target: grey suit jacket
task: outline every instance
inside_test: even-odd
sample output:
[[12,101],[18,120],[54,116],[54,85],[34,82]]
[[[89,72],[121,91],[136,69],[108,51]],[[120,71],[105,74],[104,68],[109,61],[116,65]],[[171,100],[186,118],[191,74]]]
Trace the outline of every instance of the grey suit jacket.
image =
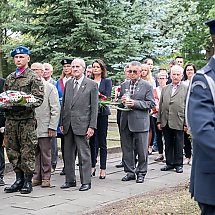
[[75,135],[86,135],[87,130],[89,127],[92,128],[96,128],[97,123],[98,105],[98,88],[96,83],[92,80],[85,77],[84,78],[78,91],[75,97],[73,98],[74,79],[70,79],[66,84],[62,103],[60,125],[63,126],[64,132],[65,135],[68,131],[70,124]]
[[163,88],[160,98],[159,108],[157,120],[157,123],[161,123],[161,127],[165,127],[167,123],[170,128],[178,130],[183,130],[184,125],[186,125],[185,118],[185,102],[187,91],[187,86],[185,86],[182,82],[173,95],[171,95],[172,93],[172,84],[170,84]]
[[[135,104],[131,111],[128,112],[122,111],[120,121],[120,126],[121,130],[126,129],[124,128],[128,125],[129,130],[132,132],[144,132],[149,130],[150,123],[149,116],[150,109],[155,105],[154,101],[153,90],[152,86],[147,82],[141,79],[140,79],[137,86],[136,87],[134,94],[131,98],[135,101]],[[120,94],[119,98],[121,98],[125,92],[125,89],[130,89],[130,81],[125,81],[121,86]]]

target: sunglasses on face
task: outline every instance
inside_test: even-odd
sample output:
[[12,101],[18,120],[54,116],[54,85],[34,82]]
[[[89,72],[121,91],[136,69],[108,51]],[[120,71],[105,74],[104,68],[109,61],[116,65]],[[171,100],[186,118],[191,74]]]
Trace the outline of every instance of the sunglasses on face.
[[131,73],[137,74],[137,71],[135,70],[130,70],[128,71],[131,75]]

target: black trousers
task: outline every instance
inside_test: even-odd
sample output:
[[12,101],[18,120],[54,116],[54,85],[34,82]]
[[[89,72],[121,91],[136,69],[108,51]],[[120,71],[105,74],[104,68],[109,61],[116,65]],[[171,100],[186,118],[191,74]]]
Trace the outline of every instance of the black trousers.
[[97,129],[92,137],[91,137],[89,142],[91,151],[91,155],[92,167],[94,168],[96,165],[98,153],[99,150],[100,152],[100,169],[106,169],[107,153],[107,138],[108,120],[108,115],[102,115],[98,114],[97,121]]
[[215,215],[215,205],[209,205],[202,203],[198,202],[198,204],[201,210],[201,215]]
[[2,133],[0,133],[0,178],[3,178],[4,174],[5,166],[5,162],[4,151],[4,147],[1,145],[3,145],[3,141],[4,137]]
[[63,168],[64,170],[65,165],[64,152],[64,135],[60,133],[59,133],[56,135],[58,136],[56,137],[61,139],[61,148],[63,163],[64,163]]
[[184,147],[185,157],[187,158],[191,158],[192,152],[191,153],[192,149],[191,142],[189,138],[189,136],[185,131],[184,133]]
[[153,120],[155,129],[157,144],[159,154],[163,154],[163,143],[164,145],[163,141],[162,136],[163,138],[163,134],[162,130],[160,130],[158,129],[156,124],[157,120],[157,118],[153,117]]
[[166,164],[172,166],[176,167],[177,166],[183,166],[183,155],[184,137],[184,131],[182,130],[178,130],[170,128],[167,123],[167,125],[166,126],[162,128],[165,141],[165,148]]

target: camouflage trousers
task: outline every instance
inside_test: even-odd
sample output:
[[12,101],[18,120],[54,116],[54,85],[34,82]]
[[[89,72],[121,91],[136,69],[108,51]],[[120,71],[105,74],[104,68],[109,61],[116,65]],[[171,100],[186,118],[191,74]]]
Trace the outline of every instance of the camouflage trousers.
[[9,160],[12,165],[15,172],[18,172],[23,171],[24,173],[31,174],[34,172],[35,164],[35,152],[36,146],[38,142],[37,140],[36,127],[36,119],[16,120],[6,119],[5,126],[5,142],[7,155]]

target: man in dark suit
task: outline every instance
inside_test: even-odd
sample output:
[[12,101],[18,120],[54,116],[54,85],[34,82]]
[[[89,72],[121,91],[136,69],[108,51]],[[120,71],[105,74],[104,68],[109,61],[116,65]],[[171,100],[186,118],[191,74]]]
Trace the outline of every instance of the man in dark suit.
[[[190,191],[193,198],[197,201],[199,205],[201,210],[201,214],[208,215],[215,215],[215,146],[215,79],[215,54],[210,60],[208,64],[195,74],[189,88],[187,100],[187,112],[188,124],[190,127],[192,135],[193,147],[193,159],[191,172],[190,185]],[[215,45],[215,19],[206,22],[205,24],[210,27],[210,31],[213,43]]]
[[86,67],[85,63],[83,59],[74,59],[71,64],[73,73],[74,75],[74,79],[70,79],[66,84],[62,103],[61,116],[60,125],[61,123],[61,130],[64,135],[65,141],[64,150],[65,164],[66,182],[60,187],[63,189],[76,186],[75,167],[75,159],[76,157],[75,152],[77,147],[79,162],[79,167],[81,183],[82,184],[79,191],[85,191],[91,189],[91,161],[90,148],[88,140],[94,133],[94,129],[96,129],[97,122],[98,106],[98,89],[97,85],[93,80],[89,79],[84,76],[84,72]]
[[172,83],[163,88],[161,94],[160,98],[158,115],[157,120],[157,125],[159,130],[162,129],[165,141],[165,147],[166,165],[160,171],[167,171],[175,168],[177,173],[183,173],[183,157],[184,135],[184,129],[186,129],[185,116],[185,100],[187,91],[187,87],[181,81],[183,74],[183,69],[180,65],[176,65],[171,67],[171,75]]
[[[5,185],[3,178],[4,176],[5,164],[4,150],[3,141],[4,137],[3,132],[4,134],[5,120],[4,113],[0,111],[0,186],[4,186],[4,183]],[[0,93],[4,92],[3,91],[3,88],[5,80],[2,78],[0,78]]]
[[[153,91],[152,86],[147,82],[141,79],[141,63],[134,61],[129,64],[130,80],[123,83],[122,82],[119,99],[121,97],[121,101],[126,107],[131,109],[130,111],[126,111],[121,113],[120,126],[121,142],[123,155],[123,162],[124,170],[127,174],[121,179],[124,181],[135,180],[135,173],[137,176],[136,183],[144,183],[144,178],[147,172],[148,148],[149,119],[149,115],[150,109],[154,106],[154,102]],[[135,164],[134,149],[136,149],[138,156],[138,164],[135,170]],[[125,94],[126,92],[130,94],[130,99]]]

